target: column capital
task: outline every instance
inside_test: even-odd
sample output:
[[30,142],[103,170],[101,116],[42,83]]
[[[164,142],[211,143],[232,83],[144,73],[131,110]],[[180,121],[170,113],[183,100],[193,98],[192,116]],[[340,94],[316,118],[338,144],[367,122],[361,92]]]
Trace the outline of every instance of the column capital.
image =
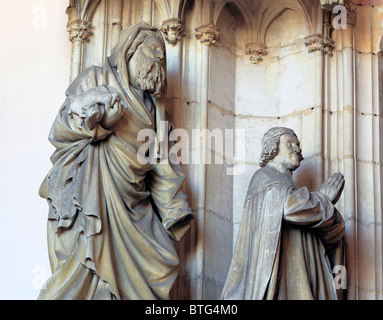
[[182,22],[180,19],[174,18],[175,19],[170,19],[162,22],[161,31],[164,35],[165,39],[171,44],[173,45],[177,44],[177,41],[181,39],[181,38],[184,34],[184,27]]
[[321,51],[322,53],[332,55],[332,53],[335,48],[335,44],[334,40],[328,37],[321,34],[316,34],[305,37],[304,42],[306,46],[307,48],[308,46],[308,52],[310,53],[318,51]]
[[66,12],[68,16],[67,30],[69,33],[69,39],[71,42],[76,41],[87,41],[91,31],[91,24],[92,16],[95,11],[101,0],[70,0],[70,5],[67,7]]
[[72,42],[77,40],[78,41],[86,41],[88,38],[90,34],[91,30],[91,22],[90,22],[86,20],[77,19],[67,24],[67,30],[69,33],[69,40]]
[[261,43],[252,42],[248,42],[246,45],[245,50],[245,55],[247,55],[250,62],[254,64],[258,64],[263,61],[263,57],[267,55],[268,53],[267,47],[265,44]]
[[214,43],[218,40],[219,34],[218,27],[212,24],[208,24],[196,28],[196,30],[195,38],[201,42],[201,44],[208,45],[208,46]]

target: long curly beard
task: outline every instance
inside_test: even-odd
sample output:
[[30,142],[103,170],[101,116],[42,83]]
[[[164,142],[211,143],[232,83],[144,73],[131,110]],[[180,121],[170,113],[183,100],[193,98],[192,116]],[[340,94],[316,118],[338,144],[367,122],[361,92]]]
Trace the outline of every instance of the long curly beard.
[[159,98],[162,92],[166,86],[166,74],[161,62],[158,62],[148,57],[143,53],[141,48],[139,48],[137,54],[136,66],[137,70],[138,82],[140,86],[142,91],[150,91],[154,98]]

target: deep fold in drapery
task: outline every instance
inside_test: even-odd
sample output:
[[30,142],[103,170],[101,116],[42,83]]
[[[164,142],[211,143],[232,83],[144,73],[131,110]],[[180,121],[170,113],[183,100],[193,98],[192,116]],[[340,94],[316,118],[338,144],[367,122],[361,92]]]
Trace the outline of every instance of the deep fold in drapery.
[[[181,188],[185,177],[181,167],[166,161],[156,164],[141,164],[137,158],[137,151],[144,142],[137,140],[137,134],[142,129],[156,130],[155,101],[147,94],[129,87],[125,59],[127,50],[141,30],[153,30],[146,23],[140,23],[122,31],[119,44],[102,67],[93,66],[82,72],[69,87],[66,93],[67,98],[60,110],[49,135],[49,141],[57,148],[51,158],[53,166],[42,184],[39,193],[49,202],[48,231],[49,255],[53,274],[40,293],[39,299],[166,299],[177,275],[179,260],[171,240],[179,241],[188,229],[192,213]],[[107,100],[112,89],[117,91],[124,107],[122,116],[112,128],[103,128],[99,122],[107,111],[102,103],[90,103],[78,106],[79,101],[88,101],[79,99],[94,89]]]

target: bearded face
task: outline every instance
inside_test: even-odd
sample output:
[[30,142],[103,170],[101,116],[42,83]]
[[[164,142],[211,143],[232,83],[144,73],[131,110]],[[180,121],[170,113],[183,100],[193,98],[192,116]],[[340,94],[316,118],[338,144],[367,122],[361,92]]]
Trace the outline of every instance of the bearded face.
[[155,98],[159,98],[166,84],[166,74],[164,66],[164,50],[162,42],[156,36],[151,36],[146,38],[142,44],[137,49],[131,59],[133,66],[130,73],[131,79],[131,83],[143,91],[149,91]]
[[146,56],[141,47],[138,48],[136,70],[138,79],[138,83],[141,89],[142,90],[151,92],[155,98],[159,97],[162,91],[165,84],[166,78],[165,71],[163,66],[162,61],[156,61],[151,58]]

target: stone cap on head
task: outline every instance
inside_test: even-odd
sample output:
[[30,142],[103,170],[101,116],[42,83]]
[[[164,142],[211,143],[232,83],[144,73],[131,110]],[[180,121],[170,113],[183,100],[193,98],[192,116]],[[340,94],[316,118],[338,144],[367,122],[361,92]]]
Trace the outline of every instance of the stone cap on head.
[[264,134],[262,141],[262,148],[271,140],[277,137],[279,138],[281,136],[285,134],[291,134],[297,136],[293,130],[285,127],[274,127],[270,129]]

